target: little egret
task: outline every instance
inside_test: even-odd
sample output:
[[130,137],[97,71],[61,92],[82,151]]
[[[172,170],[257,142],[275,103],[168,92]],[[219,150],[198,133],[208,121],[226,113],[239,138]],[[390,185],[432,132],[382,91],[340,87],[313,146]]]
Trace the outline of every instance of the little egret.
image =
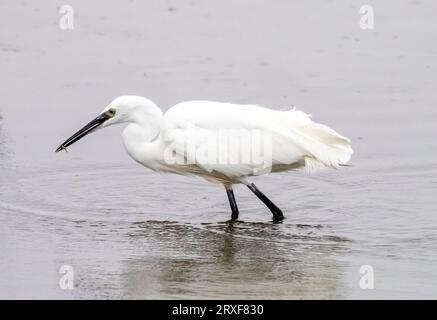
[[337,168],[348,163],[353,152],[350,144],[350,140],[324,125],[313,122],[307,114],[294,108],[287,111],[277,111],[255,105],[244,105],[207,101],[190,101],[177,104],[164,113],[151,101],[145,98],[136,96],[120,96],[111,102],[98,116],[63,143],[55,152],[64,150],[88,134],[101,128],[120,123],[126,124],[122,137],[127,152],[137,162],[155,171],[168,172],[185,175],[196,175],[223,186],[226,190],[232,212],[231,219],[237,220],[239,213],[232,186],[239,183],[245,184],[271,211],[275,222],[283,220],[283,212],[248,179],[252,176],[301,168],[313,171],[322,168]]

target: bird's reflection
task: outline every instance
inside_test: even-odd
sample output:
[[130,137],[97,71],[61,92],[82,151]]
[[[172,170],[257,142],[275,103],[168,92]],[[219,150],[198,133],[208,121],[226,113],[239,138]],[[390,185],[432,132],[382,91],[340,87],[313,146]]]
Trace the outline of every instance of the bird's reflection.
[[287,224],[280,225],[269,223],[229,222],[196,225],[159,221],[148,221],[131,225],[130,242],[136,251],[125,261],[123,274],[126,288],[125,296],[131,298],[298,298],[337,297],[343,295],[339,290],[343,267],[333,256],[339,251],[347,249],[348,242],[340,238],[333,238],[319,226],[299,226]]

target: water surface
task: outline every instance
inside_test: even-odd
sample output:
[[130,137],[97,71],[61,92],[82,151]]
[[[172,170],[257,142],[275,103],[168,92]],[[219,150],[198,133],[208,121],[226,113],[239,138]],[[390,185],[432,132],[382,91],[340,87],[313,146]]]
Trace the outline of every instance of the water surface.
[[[29,1],[2,1],[0,13],[0,213],[0,298],[140,298],[262,298],[277,299],[341,298],[437,298],[437,230],[436,203],[437,180],[436,41],[435,3],[431,1],[389,1],[375,4],[375,30],[365,31],[358,28],[360,1],[310,1],[303,3],[250,1],[242,0],[230,3],[138,1],[112,4],[102,1],[71,1],[77,15],[73,32],[58,29],[57,2],[48,0],[43,6]],[[93,117],[116,95],[133,94],[148,96],[165,110],[181,100],[204,99],[260,104],[281,110],[293,105],[313,115],[315,120],[327,124],[352,139],[355,152],[351,166],[310,176],[298,171],[256,178],[255,183],[287,214],[285,222],[273,225],[269,211],[243,186],[235,187],[242,222],[228,223],[230,214],[225,191],[200,179],[153,173],[130,160],[122,148],[119,126],[89,136],[65,153],[53,153],[58,144]],[[60,290],[58,270],[63,264],[74,267],[75,290]],[[373,266],[375,274],[375,290],[362,290],[359,286],[361,265]]]

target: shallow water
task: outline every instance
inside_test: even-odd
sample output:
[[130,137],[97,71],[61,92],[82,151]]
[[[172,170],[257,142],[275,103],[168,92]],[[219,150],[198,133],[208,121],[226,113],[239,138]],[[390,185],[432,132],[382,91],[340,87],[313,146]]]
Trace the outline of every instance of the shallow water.
[[[0,13],[0,203],[0,298],[281,298],[378,298],[437,298],[437,237],[436,196],[437,186],[436,65],[437,50],[434,11],[437,5],[430,1],[389,1],[375,5],[375,31],[363,31],[358,28],[360,2],[311,1],[300,4],[280,0],[268,6],[262,1],[239,1],[226,5],[194,1],[184,3],[127,1],[126,5],[79,1],[72,3],[77,15],[74,31],[60,31],[57,25],[57,3],[48,1],[42,8],[30,1],[2,1]],[[227,223],[230,214],[225,191],[199,179],[152,173],[130,160],[122,148],[119,127],[96,133],[69,149],[69,153],[53,154],[58,144],[93,117],[115,96],[130,93],[151,97],[165,110],[178,101],[196,99],[254,102],[282,110],[293,104],[352,139],[355,152],[351,166],[310,176],[298,171],[255,178],[259,188],[284,210],[287,218],[282,224],[272,224],[269,211],[242,185],[235,188],[242,222]],[[74,267],[74,290],[60,290],[58,269],[65,264]],[[361,265],[374,267],[375,289],[363,291],[359,285]]]

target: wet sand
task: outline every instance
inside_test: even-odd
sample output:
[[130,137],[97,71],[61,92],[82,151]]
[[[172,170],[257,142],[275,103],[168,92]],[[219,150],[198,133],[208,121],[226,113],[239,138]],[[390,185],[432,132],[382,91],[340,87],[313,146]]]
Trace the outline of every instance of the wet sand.
[[[437,167],[437,90],[437,31],[434,13],[437,6],[433,1],[389,1],[375,3],[375,30],[367,31],[359,29],[359,1],[308,1],[300,3],[239,0],[227,3],[196,1],[129,1],[122,3],[71,1],[76,13],[75,30],[63,31],[58,28],[58,2],[4,1],[0,4],[0,248],[0,298],[110,299],[209,298],[328,299],[437,298],[437,219],[436,215]],[[143,95],[155,101],[164,111],[179,101],[201,99],[260,104],[279,110],[295,106],[352,139],[355,152],[351,167],[309,175],[299,171],[256,178],[257,185],[283,209],[287,218],[282,224],[272,224],[269,212],[243,185],[235,188],[243,222],[227,223],[230,214],[225,191],[199,179],[152,173],[133,162],[123,150],[119,126],[94,134],[60,155],[53,152],[60,142],[100,112],[115,96],[124,94]],[[63,265],[73,265],[75,290],[60,290],[58,269]],[[375,273],[375,290],[359,289],[360,266],[371,265]]]

